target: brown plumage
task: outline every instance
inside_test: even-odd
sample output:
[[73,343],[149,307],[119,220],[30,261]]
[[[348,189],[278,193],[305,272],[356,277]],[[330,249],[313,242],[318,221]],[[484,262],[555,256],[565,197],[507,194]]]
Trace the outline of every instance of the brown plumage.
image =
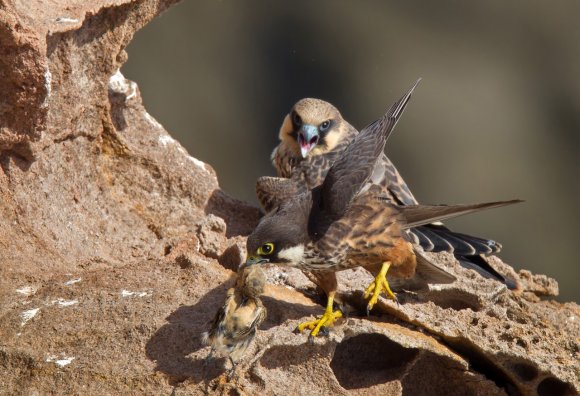
[[381,269],[365,294],[372,296],[369,302],[369,310],[383,291],[394,298],[385,276],[390,269],[389,275],[395,277],[411,277],[416,274],[418,265],[422,267],[420,272],[432,283],[451,283],[455,278],[433,264],[416,252],[406,231],[412,226],[474,211],[508,204],[513,202],[452,206],[429,206],[419,205],[404,207],[391,204],[379,186],[367,185],[376,163],[381,157],[386,141],[406,106],[413,88],[389,109],[385,115],[358,134],[332,165],[320,186],[285,201],[278,207],[264,216],[247,241],[248,264],[267,262],[297,267],[315,273],[328,297],[326,312],[320,319],[300,325],[299,330],[311,328],[311,336],[316,336],[322,327],[332,324],[341,315],[340,311],[333,311],[333,301],[337,286],[335,272],[356,266],[375,267],[381,264]]
[[[321,184],[331,166],[359,132],[347,122],[333,105],[322,100],[307,98],[297,102],[285,118],[279,133],[280,143],[272,152],[272,161],[277,170],[279,178],[265,177],[258,179],[256,190],[258,198],[266,212],[273,210],[289,197],[309,190]],[[495,241],[454,232],[439,224],[426,224],[413,228],[409,234],[413,243],[421,246],[425,251],[434,252],[446,251],[452,252],[463,266],[475,270],[487,278],[492,278],[504,283],[511,289],[517,288],[516,282],[500,274],[480,256],[497,253],[501,250],[501,245]],[[398,171],[383,152],[375,165],[367,187],[374,185],[381,187],[385,196],[395,205],[414,205],[419,204]],[[330,121],[330,126],[322,131],[323,122]]]
[[264,291],[266,277],[259,265],[245,265],[239,268],[236,286],[227,290],[227,298],[223,305],[218,311],[212,323],[210,330],[202,335],[202,340],[205,345],[211,346],[210,357],[215,351],[228,356],[232,364],[232,373],[235,366],[244,353],[256,334],[256,330],[266,317],[266,310],[259,297]]

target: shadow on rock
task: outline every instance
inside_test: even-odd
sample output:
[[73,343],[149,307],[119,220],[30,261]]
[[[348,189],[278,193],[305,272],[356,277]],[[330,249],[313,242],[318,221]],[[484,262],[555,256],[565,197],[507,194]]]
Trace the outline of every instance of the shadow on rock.
[[156,369],[170,376],[174,383],[182,382],[190,377],[199,383],[205,377],[213,378],[221,373],[209,369],[217,365],[211,364],[204,365],[205,359],[193,359],[187,356],[205,347],[201,341],[201,334],[208,329],[220,305],[226,299],[226,291],[233,283],[233,278],[210,291],[199,299],[197,303],[191,306],[181,306],[167,317],[167,323],[157,330],[146,345],[146,356],[157,363]]
[[[201,341],[201,334],[209,329],[216,313],[225,300],[227,289],[233,285],[234,277],[207,293],[195,304],[191,306],[181,306],[167,317],[167,323],[157,330],[146,345],[146,356],[157,363],[156,369],[168,375],[173,386],[190,378],[197,383],[214,379],[224,372],[225,359],[220,357],[206,360],[207,355],[189,356],[205,348]],[[276,326],[288,319],[295,319],[311,315],[321,314],[322,310],[315,306],[310,306],[284,301],[279,301],[267,296],[262,296],[263,301],[268,311],[268,316],[259,330],[266,330]]]
[[243,236],[247,236],[253,231],[262,215],[261,211],[257,208],[242,201],[230,197],[221,190],[215,190],[210,197],[205,209],[205,214],[212,214],[222,218],[226,222],[227,226],[226,237],[231,238],[239,235]]
[[277,300],[268,296],[262,296],[261,299],[267,310],[267,317],[260,327],[261,330],[266,330],[278,326],[286,320],[292,320],[307,317],[313,315],[321,315],[324,311],[323,307],[313,306],[309,306],[301,304]]

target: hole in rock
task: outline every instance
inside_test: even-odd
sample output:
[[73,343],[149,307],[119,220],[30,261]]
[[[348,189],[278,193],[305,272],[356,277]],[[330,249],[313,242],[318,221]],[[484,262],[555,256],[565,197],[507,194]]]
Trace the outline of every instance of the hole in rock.
[[179,255],[175,260],[181,269],[185,269],[188,268],[192,266],[192,262],[191,261],[187,256],[182,254],[183,255]]
[[468,361],[471,369],[483,375],[488,379],[496,383],[498,387],[506,389],[516,388],[515,387],[511,380],[497,361],[483,352],[479,347],[464,339],[453,339],[447,338],[445,340],[445,344]]
[[408,364],[415,359],[418,353],[417,349],[405,348],[383,335],[377,334],[361,334],[343,341],[336,348],[335,353],[330,365],[338,381],[343,388],[348,389],[366,388],[373,385],[403,378]]
[[512,367],[513,371],[521,380],[526,381],[531,381],[535,379],[539,374],[537,368],[527,363],[515,363]]
[[523,348],[527,348],[527,343],[524,339],[518,338],[516,340],[516,344],[521,347]]
[[445,309],[450,308],[454,310],[461,310],[470,309],[476,312],[481,310],[482,306],[477,296],[463,290],[451,289],[445,289],[443,290],[434,291],[428,294],[426,299]]
[[571,396],[576,394],[573,388],[568,384],[556,378],[552,377],[548,377],[540,382],[538,386],[537,391],[539,396]]
[[424,351],[419,358],[408,371],[402,381],[403,396],[438,396],[459,395],[500,394],[499,388],[495,393],[491,391],[493,384],[488,381],[482,381],[478,380],[458,362],[450,358],[440,356],[431,352]]
[[311,363],[317,360],[321,356],[327,355],[329,354],[328,350],[329,346],[323,345],[298,345],[294,346],[275,346],[266,351],[260,360],[260,364],[264,367],[270,369],[284,368]]

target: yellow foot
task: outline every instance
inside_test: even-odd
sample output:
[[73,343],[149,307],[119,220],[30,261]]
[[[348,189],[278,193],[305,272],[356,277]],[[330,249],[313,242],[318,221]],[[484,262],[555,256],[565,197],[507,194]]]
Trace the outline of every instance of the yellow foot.
[[330,326],[339,318],[343,316],[342,312],[339,310],[333,311],[333,304],[334,292],[329,294],[327,305],[325,312],[321,317],[313,321],[305,322],[297,326],[296,331],[301,332],[307,329],[311,330],[309,339],[312,343],[314,337],[316,337],[323,328],[326,329]]
[[366,289],[364,293],[364,298],[368,299],[370,295],[371,297],[368,302],[367,307],[367,316],[377,302],[380,295],[383,290],[388,298],[392,299],[398,303],[397,298],[390,288],[390,287],[386,278],[386,274],[390,266],[390,262],[385,262],[382,267],[379,273],[375,278],[375,279]]
[[301,332],[307,329],[311,330],[310,337],[316,337],[319,333],[323,327],[326,328],[332,325],[338,318],[342,317],[342,313],[340,310],[334,311],[326,312],[319,318],[315,320],[307,322],[302,323],[297,327],[297,331]]

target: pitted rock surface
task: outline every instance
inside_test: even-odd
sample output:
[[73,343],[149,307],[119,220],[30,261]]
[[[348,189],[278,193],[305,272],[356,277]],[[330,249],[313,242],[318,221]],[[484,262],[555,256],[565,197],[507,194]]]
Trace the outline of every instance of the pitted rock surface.
[[459,266],[449,254],[430,255],[434,261],[460,277],[459,282],[419,293],[399,291],[400,306],[384,299],[368,318],[361,314],[361,291],[371,278],[362,268],[340,273],[340,299],[350,316],[310,345],[306,335],[291,332],[299,323],[323,312],[324,299],[300,271],[275,267],[269,268],[270,284],[263,298],[269,315],[233,377],[227,377],[228,362],[223,357],[206,362],[207,351],[200,339],[231,286],[237,266],[245,256],[245,237],[259,221],[260,210],[224,194],[211,166],[192,157],[143,107],[137,83],[125,79],[119,70],[127,57],[124,49],[136,31],[177,1],[167,0],[64,1],[36,2],[4,0],[0,12],[0,354],[0,389],[2,394],[298,394],[333,393],[342,395],[371,394],[519,394],[542,395],[577,394],[579,390],[579,307],[573,303],[560,303],[547,299],[558,293],[555,280],[525,271],[518,273],[495,257],[491,262],[499,271],[519,279],[523,289],[516,293]]

